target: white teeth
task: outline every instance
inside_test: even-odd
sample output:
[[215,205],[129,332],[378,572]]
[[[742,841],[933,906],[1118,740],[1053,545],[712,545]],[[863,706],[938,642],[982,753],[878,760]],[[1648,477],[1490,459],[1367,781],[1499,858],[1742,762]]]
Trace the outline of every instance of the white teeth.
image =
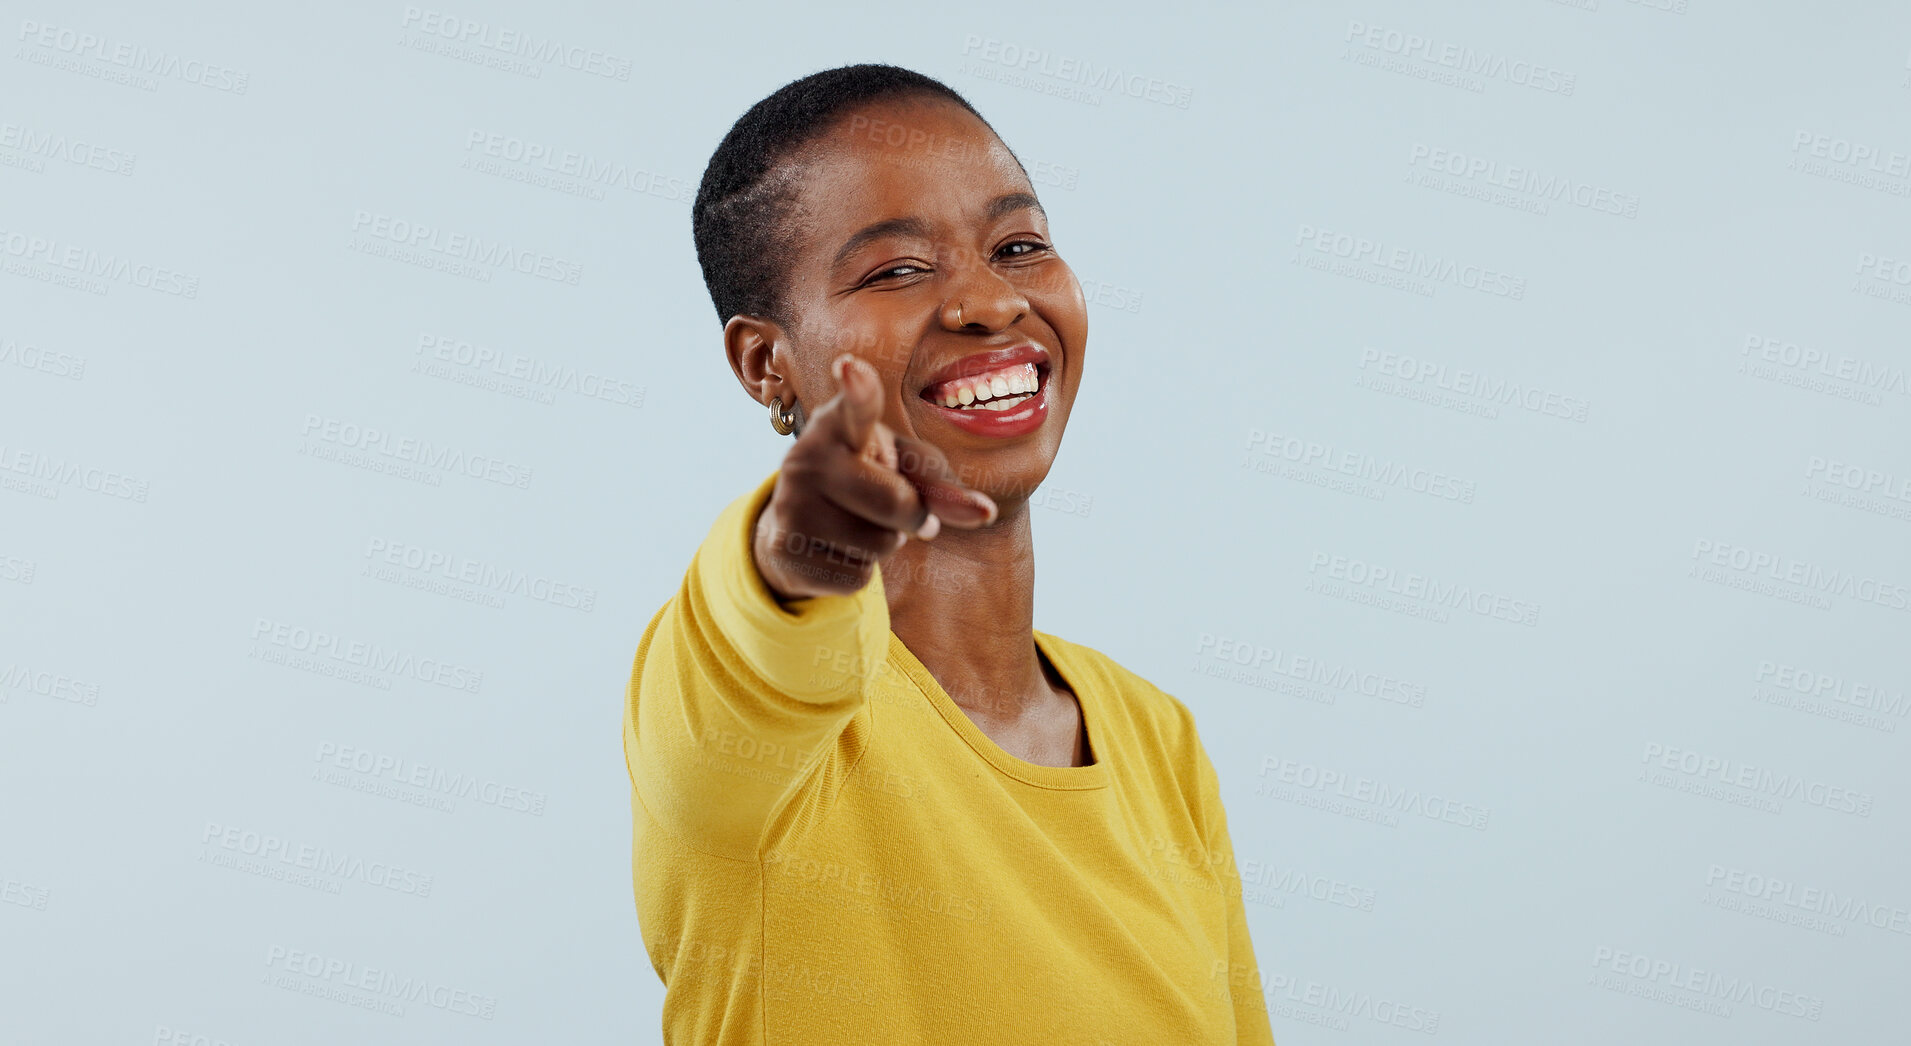
[[1006,410],[1041,390],[1039,373],[1034,363],[1026,363],[987,376],[954,381],[936,402],[947,408],[967,407],[994,410]]
[[1010,410],[1031,396],[1027,392],[1010,397],[994,400],[982,405],[980,409],[990,410],[999,412]]

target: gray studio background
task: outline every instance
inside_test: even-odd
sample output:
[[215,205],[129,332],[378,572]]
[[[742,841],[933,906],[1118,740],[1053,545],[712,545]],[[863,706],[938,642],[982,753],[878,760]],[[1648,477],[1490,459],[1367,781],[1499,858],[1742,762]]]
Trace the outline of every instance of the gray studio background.
[[[633,648],[719,509],[774,466],[785,446],[729,375],[690,243],[688,205],[711,148],[745,107],[794,76],[847,61],[890,60],[942,78],[972,99],[1026,161],[1092,306],[1088,375],[1041,507],[1037,626],[1106,652],[1191,705],[1223,784],[1277,1040],[1295,1043],[1899,1043],[1911,941],[1911,387],[1911,10],[1881,2],[1829,7],[1666,0],[964,8],[353,3],[279,11],[238,4],[30,3],[7,5],[0,82],[0,1039],[21,1043],[656,1043],[661,992],[634,919],[619,712]],[[471,261],[436,250],[475,238],[508,248]]]

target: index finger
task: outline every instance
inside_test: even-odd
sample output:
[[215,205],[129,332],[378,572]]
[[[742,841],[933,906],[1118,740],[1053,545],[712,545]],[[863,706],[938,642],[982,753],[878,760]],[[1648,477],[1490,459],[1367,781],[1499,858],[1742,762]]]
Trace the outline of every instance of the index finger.
[[938,448],[920,439],[894,433],[898,459],[896,467],[918,491],[937,516],[953,525],[970,528],[991,524],[998,517],[998,507],[989,496],[968,486],[949,465],[946,457]]

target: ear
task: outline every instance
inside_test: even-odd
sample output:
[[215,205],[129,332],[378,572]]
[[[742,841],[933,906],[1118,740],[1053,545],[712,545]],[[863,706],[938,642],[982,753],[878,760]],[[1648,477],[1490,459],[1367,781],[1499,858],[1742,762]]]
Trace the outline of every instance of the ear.
[[758,403],[767,407],[772,397],[780,397],[787,409],[796,397],[787,366],[786,352],[777,352],[778,346],[786,342],[778,323],[763,318],[739,314],[727,321],[723,331],[724,346],[728,360],[741,385]]

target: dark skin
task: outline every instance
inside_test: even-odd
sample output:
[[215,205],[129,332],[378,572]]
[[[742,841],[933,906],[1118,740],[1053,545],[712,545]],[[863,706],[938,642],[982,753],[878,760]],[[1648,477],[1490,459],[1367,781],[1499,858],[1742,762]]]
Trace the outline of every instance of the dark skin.
[[[977,726],[1008,753],[1041,766],[1081,766],[1093,761],[1077,700],[1033,642],[1034,554],[1028,500],[1054,462],[1080,378],[1087,336],[1086,304],[1077,279],[1054,249],[1032,184],[988,126],[960,107],[938,98],[877,102],[851,112],[784,163],[796,180],[795,245],[779,315],[732,317],[723,331],[727,355],[741,384],[762,405],[777,397],[798,417],[798,432],[757,525],[754,555],[758,572],[782,601],[858,591],[881,565],[892,630]],[[1050,354],[1043,385],[1049,416],[1035,432],[1007,438],[970,433],[944,419],[919,393],[942,367],[976,353],[1032,343]]]

